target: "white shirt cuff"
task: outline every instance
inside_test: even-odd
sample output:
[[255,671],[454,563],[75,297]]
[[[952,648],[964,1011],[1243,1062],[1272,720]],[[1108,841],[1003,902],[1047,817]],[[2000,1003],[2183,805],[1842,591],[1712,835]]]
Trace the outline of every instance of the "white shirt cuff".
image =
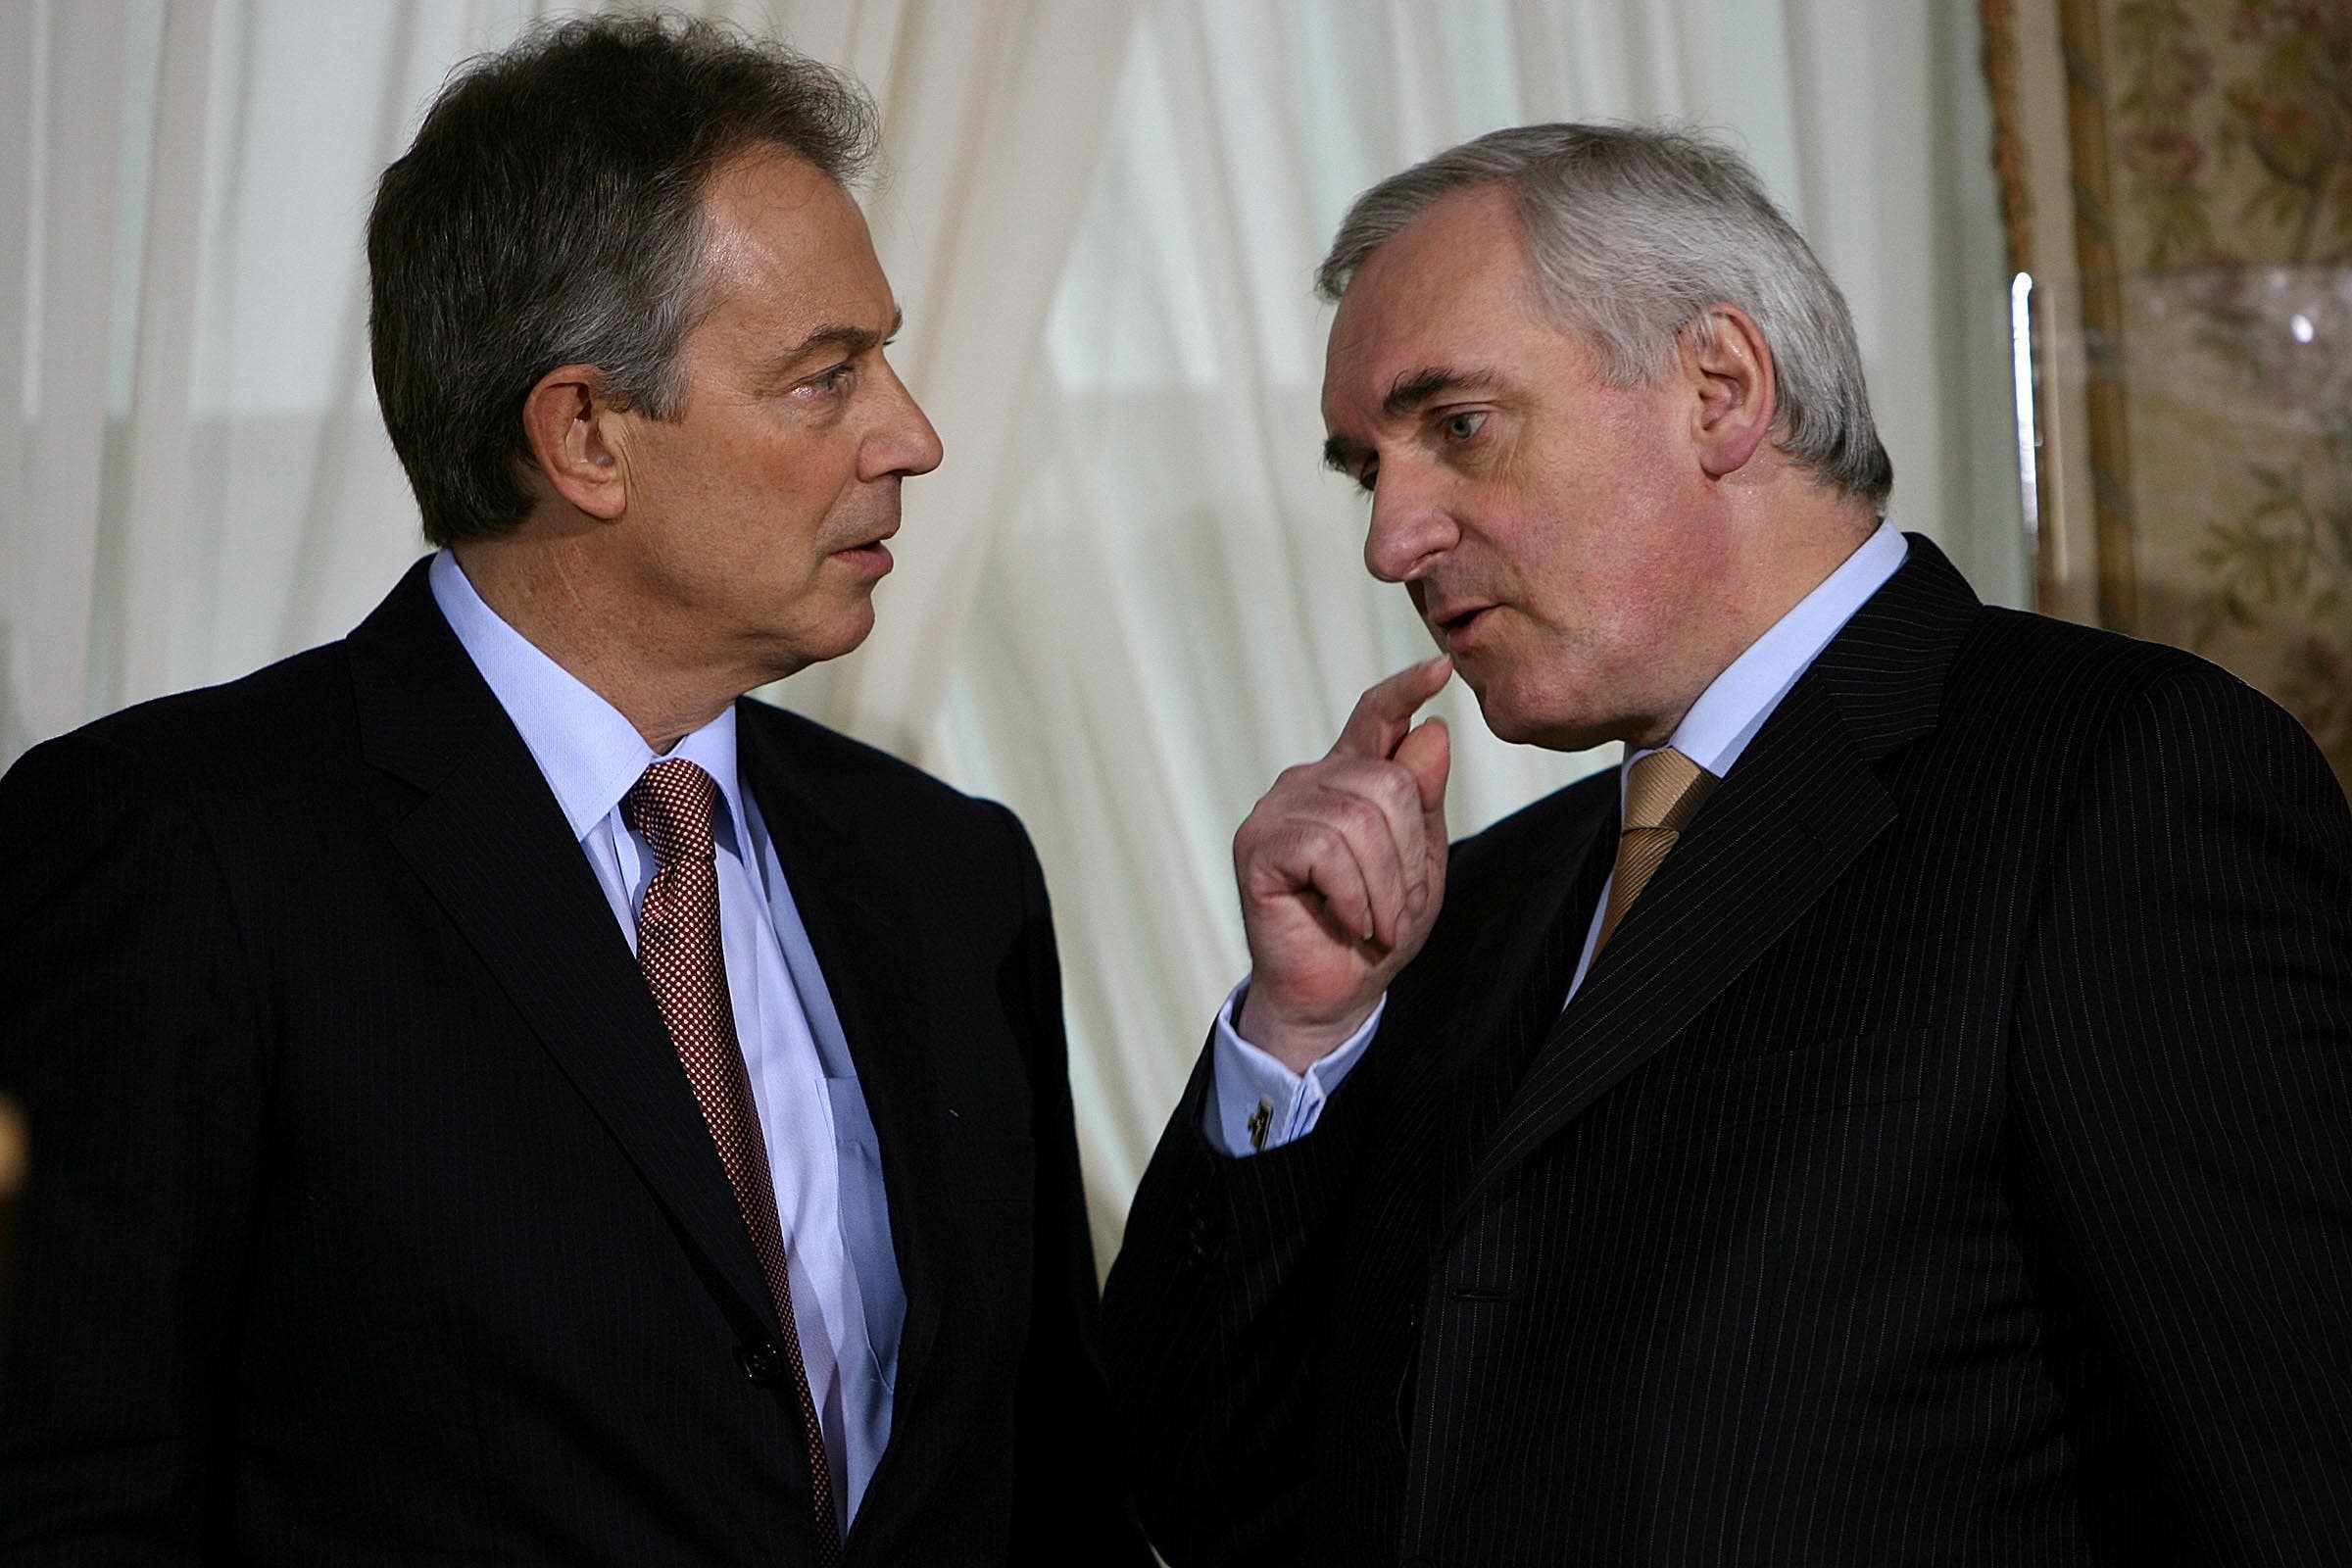
[[1385,994],[1362,1025],[1342,1045],[1298,1075],[1239,1035],[1233,1024],[1250,982],[1247,977],[1229,995],[1219,1011],[1213,1028],[1212,1092],[1204,1108],[1204,1130],[1211,1142],[1237,1157],[1276,1149],[1312,1131],[1326,1102],[1363,1053],[1385,1013]]

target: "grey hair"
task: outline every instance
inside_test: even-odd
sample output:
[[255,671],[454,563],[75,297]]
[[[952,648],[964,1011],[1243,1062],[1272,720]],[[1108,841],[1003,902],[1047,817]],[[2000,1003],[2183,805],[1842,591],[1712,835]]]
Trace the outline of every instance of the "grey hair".
[[1318,296],[1336,303],[1366,260],[1444,196],[1472,185],[1499,185],[1513,199],[1541,306],[1592,351],[1603,380],[1616,387],[1654,384],[1669,371],[1685,329],[1712,342],[1711,308],[1734,304],[1753,318],[1771,350],[1777,387],[1776,445],[1820,481],[1882,510],[1892,484],[1891,464],[1875,430],[1850,312],[1835,283],[1740,156],[1687,131],[1627,125],[1556,123],[1501,129],[1451,148],[1375,185],[1353,202],[1315,276]]

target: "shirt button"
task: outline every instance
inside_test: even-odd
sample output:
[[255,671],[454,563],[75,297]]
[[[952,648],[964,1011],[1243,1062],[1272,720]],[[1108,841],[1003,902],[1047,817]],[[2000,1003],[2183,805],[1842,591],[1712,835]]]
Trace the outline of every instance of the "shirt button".
[[775,1344],[763,1342],[738,1347],[736,1353],[739,1363],[747,1378],[756,1385],[766,1386],[778,1382],[784,1370],[784,1358]]

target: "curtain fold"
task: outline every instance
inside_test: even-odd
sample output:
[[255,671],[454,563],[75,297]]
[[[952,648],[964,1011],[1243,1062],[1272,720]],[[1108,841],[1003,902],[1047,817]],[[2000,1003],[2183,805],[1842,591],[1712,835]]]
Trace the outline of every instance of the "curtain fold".
[[126,16],[123,0],[56,0],[35,12],[26,55],[35,78],[19,105],[29,149],[24,179],[30,239],[21,297],[30,361],[22,395],[20,459],[8,490],[25,509],[15,534],[6,609],[11,695],[4,731],[30,739],[77,723],[93,706],[90,682],[113,301]]
[[188,264],[200,244],[206,123],[215,0],[181,0],[164,13],[148,168],[150,191],[139,274],[133,377],[126,413],[116,433],[123,454],[122,498],[104,519],[119,539],[120,624],[111,678],[97,700],[105,708],[119,707],[172,690],[172,630],[177,612],[174,577],[180,494],[191,452],[191,423],[187,389],[194,345],[197,271]]
[[908,491],[906,525],[893,547],[902,564],[887,586],[875,633],[856,655],[770,690],[769,696],[919,760],[938,714],[983,560],[1003,533],[1004,458],[1040,362],[1040,330],[1060,277],[1132,20],[1126,8],[1085,0],[911,0],[902,8],[887,74],[872,82],[885,122],[886,175],[869,208],[879,252],[908,319],[893,361],[943,433],[943,466]]

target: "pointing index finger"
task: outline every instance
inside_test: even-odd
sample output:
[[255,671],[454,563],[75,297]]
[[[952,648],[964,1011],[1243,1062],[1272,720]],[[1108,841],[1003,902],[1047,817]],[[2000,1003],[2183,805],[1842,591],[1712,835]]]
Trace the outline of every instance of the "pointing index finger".
[[1357,702],[1332,750],[1332,754],[1388,760],[1406,733],[1415,712],[1446,685],[1452,673],[1451,660],[1443,654],[1396,672],[1367,689]]

